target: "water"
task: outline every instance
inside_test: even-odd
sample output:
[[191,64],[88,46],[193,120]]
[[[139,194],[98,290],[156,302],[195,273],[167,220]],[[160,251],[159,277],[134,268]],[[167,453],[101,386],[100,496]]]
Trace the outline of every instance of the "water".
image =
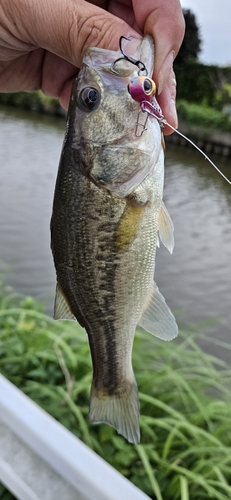
[[[231,218],[230,214],[231,200],[231,188],[206,160],[195,151],[174,146],[168,145],[167,149],[164,199],[175,225],[175,247],[172,257],[163,246],[157,251],[156,268],[156,281],[168,304],[176,314],[178,322],[181,326],[191,324],[199,325],[215,317],[213,322],[202,328],[212,337],[231,344]],[[55,286],[55,276],[50,248],[50,240],[49,227],[54,187],[65,127],[64,120],[39,116],[35,114],[18,111],[13,111],[8,109],[0,110],[0,215],[0,272],[4,279],[19,292],[25,295],[32,295],[44,300],[48,311],[51,315]],[[231,363],[231,351],[215,347],[208,341],[204,346],[207,351],[220,355]],[[217,156],[212,158],[229,178],[231,177],[230,159],[222,159]]]
[[51,313],[51,304],[54,294],[55,276],[50,248],[50,236],[49,227],[55,181],[65,128],[64,120],[40,116],[30,113],[6,110],[0,112],[0,215],[0,267],[7,282],[15,287],[17,291],[25,295],[32,295],[43,299],[48,304],[48,308]]
[[[180,324],[186,324],[191,323],[198,324],[214,318],[214,322],[205,329],[206,333],[221,341],[225,341],[231,344],[231,310],[230,306],[231,294],[231,218],[230,214],[231,198],[231,187],[225,181],[202,156],[190,149],[168,147],[168,151],[166,164],[165,201],[174,223],[175,245],[173,255],[169,256],[166,251],[159,252],[157,256],[156,273],[156,280],[171,308],[178,312],[177,318]],[[231,178],[230,159],[224,159],[214,156],[212,160],[219,164],[226,177]],[[214,345],[206,344],[206,350],[218,354],[231,361],[231,353],[221,349],[214,349]]]

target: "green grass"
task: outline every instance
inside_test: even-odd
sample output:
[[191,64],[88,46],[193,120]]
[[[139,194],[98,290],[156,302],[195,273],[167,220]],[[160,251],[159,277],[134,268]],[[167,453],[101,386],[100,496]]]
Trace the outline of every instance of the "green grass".
[[20,109],[24,109],[57,116],[64,115],[58,100],[44,95],[41,90],[36,92],[29,92],[7,93],[0,93],[0,104],[15,107]]
[[211,107],[205,106],[201,104],[190,103],[190,102],[183,100],[177,100],[177,109],[179,117],[183,119],[186,124],[192,125],[196,125],[206,129],[217,130],[229,132],[231,131],[231,122],[226,114],[221,111],[215,109]]
[[[74,322],[55,322],[42,312],[42,306],[30,298],[18,298],[8,290],[0,295],[0,372],[118,470],[152,498],[159,500],[227,500],[231,498],[231,407],[230,386],[231,370],[226,363],[203,352],[195,342],[196,331],[181,332],[180,341],[164,342],[144,333],[137,332],[133,352],[133,364],[139,388],[141,407],[141,444],[137,446],[130,445],[108,425],[92,426],[88,423],[89,396],[92,370],[87,339],[84,331]],[[0,498],[4,500],[4,490],[0,488]]]

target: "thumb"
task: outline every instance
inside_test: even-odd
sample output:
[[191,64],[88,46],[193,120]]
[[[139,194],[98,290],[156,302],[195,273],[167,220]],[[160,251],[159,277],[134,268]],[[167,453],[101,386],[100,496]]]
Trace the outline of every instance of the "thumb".
[[9,31],[9,20],[11,24],[11,34],[22,42],[20,49],[26,51],[38,48],[42,48],[68,61],[75,66],[80,67],[84,49],[87,46],[92,46],[104,48],[111,50],[117,50],[120,36],[129,34],[135,37],[139,36],[127,23],[95,5],[82,0],[36,0],[2,0],[4,14],[7,18]]

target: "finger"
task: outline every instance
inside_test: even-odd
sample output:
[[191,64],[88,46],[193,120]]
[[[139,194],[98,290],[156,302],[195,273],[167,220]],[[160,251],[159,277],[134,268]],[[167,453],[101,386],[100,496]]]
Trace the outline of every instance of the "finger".
[[[158,97],[158,101],[163,112],[164,116],[166,120],[172,127],[177,128],[178,122],[175,102],[176,100],[176,81],[174,73],[172,69],[162,91]],[[168,127],[168,125],[164,125],[164,135],[168,135],[174,132],[173,131],[172,128]]]
[[[155,49],[154,73],[153,77],[156,83],[158,91],[158,100],[162,109],[163,114],[166,119],[173,127],[177,128],[177,116],[175,104],[176,90],[176,83],[173,71],[173,62],[175,57],[178,52],[183,39],[185,23],[181,7],[179,0],[168,0],[166,3],[161,0],[148,0],[142,3],[138,0],[133,0],[135,15],[140,28],[142,32],[151,34],[154,40]],[[172,130],[166,126],[164,132],[166,135],[172,133]]]
[[[75,66],[80,67],[84,49],[87,46],[92,46],[104,48],[111,50],[118,50],[119,40],[120,36],[125,35],[130,35],[137,37],[137,33],[124,21],[97,6],[81,0],[40,0],[40,2],[33,0],[30,1],[26,0],[1,0],[1,5],[4,11],[4,15],[7,19],[6,23],[11,36],[25,44],[25,50],[40,47],[49,51],[68,61]],[[19,50],[23,50],[22,43]]]
[[141,30],[145,34],[151,34],[154,40],[155,48],[155,69],[154,76],[160,92],[161,91],[166,80],[167,80],[175,57],[178,52],[184,36],[184,18],[179,0],[170,0],[166,1],[160,0],[146,0],[146,2],[140,2],[140,0],[133,0],[134,10],[137,22]]
[[62,106],[66,109],[68,108],[69,99],[73,81],[77,75],[78,69],[74,65],[63,59],[55,55],[50,52],[46,51],[44,56],[43,63],[42,77],[40,83],[40,87],[44,94],[59,99]]

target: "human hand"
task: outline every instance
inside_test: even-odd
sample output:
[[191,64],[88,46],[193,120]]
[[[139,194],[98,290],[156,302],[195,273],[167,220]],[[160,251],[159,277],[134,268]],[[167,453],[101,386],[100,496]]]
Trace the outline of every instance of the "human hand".
[[[175,107],[175,98],[176,86],[172,65],[183,38],[184,30],[184,22],[179,0],[169,0],[165,2],[161,0],[146,0],[142,2],[138,0],[94,0],[90,2],[82,0],[0,0],[0,92],[32,91],[40,89],[47,95],[58,98],[62,106],[67,109],[73,80],[77,73],[80,66],[85,46],[94,46],[117,51],[120,36],[125,35],[135,37],[146,34],[151,34],[155,44],[155,66],[154,77],[158,90],[158,100],[166,119],[172,126],[177,127],[177,119]],[[166,126],[165,133],[172,133]]]

